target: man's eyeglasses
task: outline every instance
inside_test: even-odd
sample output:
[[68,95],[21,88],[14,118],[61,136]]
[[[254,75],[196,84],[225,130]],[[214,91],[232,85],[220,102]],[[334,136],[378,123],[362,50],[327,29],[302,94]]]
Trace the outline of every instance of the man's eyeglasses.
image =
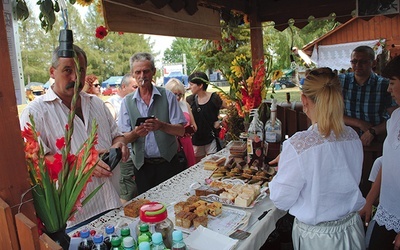
[[372,60],[367,60],[363,59],[359,60],[354,59],[349,62],[352,62],[350,63],[354,65],[361,64],[359,65],[364,65],[370,62]]
[[100,84],[94,84],[93,86],[97,88],[98,87],[100,87]]

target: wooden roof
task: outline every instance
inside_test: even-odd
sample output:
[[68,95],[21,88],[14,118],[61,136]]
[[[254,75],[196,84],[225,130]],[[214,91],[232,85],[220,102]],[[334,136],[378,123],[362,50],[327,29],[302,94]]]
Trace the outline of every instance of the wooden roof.
[[391,57],[400,54],[400,17],[399,13],[394,15],[382,16],[376,16],[368,18],[364,18],[356,17],[343,24],[312,42],[303,47],[303,49],[307,54],[311,54],[314,47],[314,45],[329,45],[362,41],[380,39],[386,39],[386,49],[391,51]]
[[232,11],[237,13],[246,14],[253,17],[252,19],[260,23],[269,21],[273,21],[277,30],[284,30],[288,25],[290,19],[294,20],[294,25],[301,28],[307,25],[309,16],[317,18],[329,17],[333,12],[339,22],[343,22],[348,20],[352,17],[352,13],[356,8],[356,0],[341,0],[331,1],[309,0],[298,1],[288,0],[102,0],[106,24],[110,30],[116,31],[186,37],[209,39],[220,39],[220,25],[219,20]]

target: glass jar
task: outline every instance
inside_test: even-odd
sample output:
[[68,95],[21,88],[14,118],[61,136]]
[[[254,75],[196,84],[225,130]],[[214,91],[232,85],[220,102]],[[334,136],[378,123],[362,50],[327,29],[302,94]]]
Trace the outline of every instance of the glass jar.
[[149,231],[152,233],[158,232],[162,234],[163,240],[167,248],[171,248],[172,242],[172,233],[174,229],[174,225],[172,221],[168,217],[166,206],[162,204],[157,202],[151,202],[144,205],[140,208],[139,218],[140,218],[136,231],[139,233],[140,231],[140,226],[145,223],[149,225]]

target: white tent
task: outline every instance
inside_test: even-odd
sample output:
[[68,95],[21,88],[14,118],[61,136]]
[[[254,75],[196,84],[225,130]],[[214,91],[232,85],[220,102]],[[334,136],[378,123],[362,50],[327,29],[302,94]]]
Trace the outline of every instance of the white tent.
[[369,46],[374,49],[376,56],[382,53],[382,44],[386,41],[383,39],[381,40],[373,40],[357,42],[337,44],[333,45],[321,45],[317,47],[315,45],[312,53],[311,60],[315,62],[318,67],[329,67],[336,70],[347,69],[351,67],[350,61],[352,52],[356,47],[364,45]]

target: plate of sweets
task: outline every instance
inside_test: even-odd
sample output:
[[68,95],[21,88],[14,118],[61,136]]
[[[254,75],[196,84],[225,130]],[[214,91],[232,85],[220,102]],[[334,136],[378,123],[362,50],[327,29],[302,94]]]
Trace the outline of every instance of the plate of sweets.
[[221,180],[214,180],[208,185],[201,186],[195,190],[195,194],[205,201],[210,202],[219,202],[225,205],[241,208],[253,208],[258,202],[267,197],[267,193],[268,187],[262,187],[258,184],[250,184],[246,183],[242,180],[236,179],[225,179]]
[[185,232],[190,233],[192,232],[201,226],[222,234],[228,235],[234,231],[240,226],[248,225],[247,224],[250,214],[245,211],[223,206],[221,202],[208,202],[201,200],[199,196],[190,196],[187,200],[171,204],[168,208],[168,217],[173,221],[175,226]]

